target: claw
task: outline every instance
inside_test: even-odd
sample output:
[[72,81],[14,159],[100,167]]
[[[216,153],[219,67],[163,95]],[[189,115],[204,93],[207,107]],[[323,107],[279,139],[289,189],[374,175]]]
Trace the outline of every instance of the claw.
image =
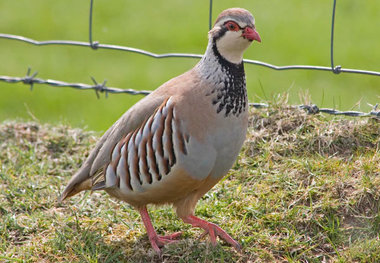
[[241,245],[236,241],[227,233],[221,228],[215,224],[206,221],[194,216],[188,216],[184,218],[183,217],[183,221],[190,224],[194,227],[198,227],[203,229],[205,230],[203,234],[201,235],[199,239],[203,237],[208,234],[209,234],[211,243],[214,247],[217,244],[216,237],[219,237],[232,246],[238,251],[242,250],[241,249]]
[[197,240],[200,240],[208,234],[208,230],[204,230],[204,232],[199,236]]

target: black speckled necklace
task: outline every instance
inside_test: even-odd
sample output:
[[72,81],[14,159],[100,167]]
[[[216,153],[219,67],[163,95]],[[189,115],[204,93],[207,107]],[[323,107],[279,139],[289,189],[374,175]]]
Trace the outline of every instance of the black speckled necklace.
[[247,103],[246,86],[244,67],[243,62],[236,64],[230,62],[225,59],[219,52],[216,46],[216,44],[214,41],[212,48],[213,54],[216,58],[222,72],[216,86],[208,95],[214,94],[214,98],[212,100],[212,104],[217,106],[217,114],[224,110],[225,117],[227,117],[231,114],[238,117],[240,114],[246,110]]

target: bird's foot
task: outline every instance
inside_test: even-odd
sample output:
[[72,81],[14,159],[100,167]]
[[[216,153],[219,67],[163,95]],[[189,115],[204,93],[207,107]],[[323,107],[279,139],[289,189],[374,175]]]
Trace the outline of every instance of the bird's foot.
[[168,235],[164,236],[154,235],[149,235],[149,239],[152,246],[155,251],[159,254],[161,254],[161,252],[160,248],[164,246],[166,244],[174,243],[179,241],[177,240],[182,234],[182,232],[175,232],[175,233]]
[[161,253],[160,247],[163,247],[165,244],[177,242],[179,240],[175,240],[178,239],[182,234],[182,232],[176,232],[172,234],[164,236],[159,236],[154,229],[147,210],[146,206],[144,206],[139,209],[140,213],[144,224],[146,228],[150,243],[151,243],[152,247],[156,252],[159,256]]
[[236,241],[227,233],[221,228],[215,224],[204,220],[199,218],[195,216],[188,216],[184,218],[183,217],[183,221],[190,224],[194,227],[198,227],[203,229],[206,231],[201,235],[200,239],[201,238],[208,234],[212,245],[215,246],[217,245],[216,237],[219,237],[239,251],[241,250],[241,245]]

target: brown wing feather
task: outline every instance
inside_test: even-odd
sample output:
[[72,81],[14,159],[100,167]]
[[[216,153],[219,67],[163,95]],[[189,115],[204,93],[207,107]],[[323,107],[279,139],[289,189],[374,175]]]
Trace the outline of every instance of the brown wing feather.
[[81,167],[77,172],[70,180],[59,198],[59,202],[84,190],[90,190],[92,186],[92,177],[109,162],[111,158],[110,154],[115,145],[127,134],[131,131],[134,130],[145,121],[167,97],[167,96],[160,94],[154,94],[152,93],[138,102],[131,108],[116,122],[107,130],[97,143]]
[[[132,131],[128,134],[113,148],[110,162],[104,170],[102,179],[97,178],[96,182],[93,186],[93,190],[98,190],[115,187],[115,182],[121,181],[123,183],[128,183],[128,187],[131,191],[135,190],[130,177],[133,177],[140,186],[145,182],[151,184],[155,181],[159,181],[164,176],[168,174],[175,163],[175,155],[173,147],[172,127],[173,121],[173,105],[168,105],[169,97],[156,110],[150,117],[143,122],[141,126]],[[125,164],[119,169],[115,169],[118,165]],[[129,153],[133,156],[128,158]],[[110,182],[107,183],[107,177]],[[154,179],[152,173],[155,174]]]

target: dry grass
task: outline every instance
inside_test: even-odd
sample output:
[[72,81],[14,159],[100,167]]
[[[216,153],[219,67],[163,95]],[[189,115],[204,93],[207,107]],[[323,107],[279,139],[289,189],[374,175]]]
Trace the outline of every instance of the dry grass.
[[308,116],[302,111],[292,109],[282,103],[272,105],[269,109],[252,111],[248,136],[238,161],[229,174],[200,201],[196,211],[197,215],[220,225],[243,244],[243,253],[237,253],[223,243],[215,248],[210,247],[206,240],[196,240],[202,231],[191,228],[178,220],[170,207],[150,208],[154,224],[160,234],[182,230],[185,234],[180,242],[164,248],[162,259],[156,256],[150,246],[138,214],[129,205],[110,199],[103,193],[87,194],[76,196],[61,206],[57,206],[56,199],[63,187],[74,171],[78,168],[97,138],[96,134],[64,126],[57,127],[35,123],[7,122],[0,124],[0,261],[11,262],[227,262],[380,262],[380,256],[380,190],[380,123],[370,119],[331,118],[320,115]]

